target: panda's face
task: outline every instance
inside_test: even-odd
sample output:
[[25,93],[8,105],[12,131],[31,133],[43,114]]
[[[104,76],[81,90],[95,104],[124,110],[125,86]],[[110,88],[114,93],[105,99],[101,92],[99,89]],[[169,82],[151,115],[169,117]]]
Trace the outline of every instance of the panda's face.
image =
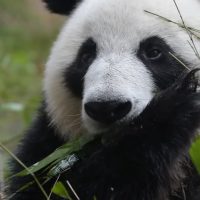
[[[64,27],[53,49],[47,65],[45,81],[45,90],[47,105],[47,109],[53,121],[64,135],[69,131],[78,133],[83,126],[89,133],[98,133],[108,129],[113,126],[118,125],[139,115],[155,94],[157,92],[166,88],[171,85],[182,72],[186,69],[172,54],[190,66],[196,64],[197,60],[190,46],[187,42],[188,36],[186,32],[176,25],[164,21],[158,17],[153,16],[143,11],[148,10],[169,18],[176,21],[180,20],[172,0],[159,6],[159,0],[150,1],[148,0],[137,1],[129,0],[85,0],[78,8]],[[184,0],[185,6],[183,9],[189,4]]]

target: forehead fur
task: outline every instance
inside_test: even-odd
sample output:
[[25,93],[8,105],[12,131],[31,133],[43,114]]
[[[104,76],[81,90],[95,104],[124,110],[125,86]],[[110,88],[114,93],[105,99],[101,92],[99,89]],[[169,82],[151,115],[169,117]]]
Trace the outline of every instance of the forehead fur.
[[[108,20],[110,19],[105,17],[111,17],[111,20],[114,16],[118,20],[124,19],[135,18],[141,18],[141,20],[145,20],[144,10],[151,11],[171,19],[180,21],[180,17],[178,13],[173,0],[168,0],[164,1],[160,0],[150,0],[152,1],[144,0],[100,0],[102,1],[96,0],[86,0],[82,2],[82,3],[76,11],[73,18],[79,17],[81,16],[84,21],[88,18],[89,19],[95,21],[95,19],[100,19],[99,16],[103,20]],[[198,0],[175,0],[180,10],[183,15],[185,21],[193,24],[197,19],[196,24],[200,21],[199,18],[199,12],[200,4]],[[78,21],[80,21],[80,17],[79,19]]]
[[[77,50],[85,39],[92,36],[98,44],[98,47],[108,51],[115,49],[120,50],[121,46],[126,47],[130,46],[130,48],[137,47],[138,43],[139,42],[147,37],[154,35],[158,35],[163,38],[167,38],[168,42],[174,44],[174,48],[180,48],[179,40],[182,42],[188,43],[188,34],[182,29],[181,29],[176,25],[169,23],[158,17],[152,15],[145,12],[145,10],[159,15],[176,22],[182,24],[180,16],[174,4],[173,0],[168,0],[164,1],[160,0],[105,0],[84,0],[79,6],[64,27],[56,44],[54,49],[56,49],[52,56],[55,55],[60,60],[66,62],[66,56],[65,51],[71,50],[70,54],[76,54]],[[196,0],[176,0],[186,25],[199,29],[200,23],[200,3]],[[59,55],[55,52],[60,50]],[[173,43],[175,38],[177,42]],[[61,57],[65,54],[65,58]],[[188,58],[192,58],[190,54]],[[118,42],[116,43],[117,38]]]
[[[105,55],[109,53],[119,54],[125,51],[129,52],[136,51],[140,42],[145,38],[157,35],[165,39],[172,49],[180,55],[187,61],[195,66],[199,63],[192,49],[188,43],[189,38],[187,32],[176,25],[165,21],[144,11],[146,10],[167,18],[176,22],[181,23],[181,19],[173,1],[173,0],[100,0],[84,0],[74,12],[63,28],[53,48],[46,67],[44,87],[48,107],[47,110],[53,121],[64,135],[69,129],[69,132],[80,132],[81,126],[81,121],[80,117],[81,109],[81,100],[73,96],[64,86],[62,76],[63,70],[69,66],[73,61],[81,45],[87,38],[92,37],[97,43],[100,54]],[[200,3],[196,0],[176,0],[186,25],[200,29]],[[199,44],[196,40],[197,44],[197,48],[199,48]]]

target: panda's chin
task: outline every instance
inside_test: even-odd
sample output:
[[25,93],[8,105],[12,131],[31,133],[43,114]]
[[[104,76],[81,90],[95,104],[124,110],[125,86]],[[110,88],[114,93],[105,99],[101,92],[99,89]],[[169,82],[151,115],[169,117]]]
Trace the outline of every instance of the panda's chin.
[[94,135],[98,135],[104,133],[102,132],[106,132],[113,127],[114,124],[110,125],[108,125],[96,122],[92,120],[85,120],[84,125],[84,126],[88,132],[88,134]]

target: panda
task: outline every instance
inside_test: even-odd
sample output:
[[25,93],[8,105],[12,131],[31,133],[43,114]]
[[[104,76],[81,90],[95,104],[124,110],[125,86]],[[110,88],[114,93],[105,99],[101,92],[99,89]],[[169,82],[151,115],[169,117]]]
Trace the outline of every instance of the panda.
[[[47,62],[44,77],[44,98],[36,118],[18,148],[16,155],[26,166],[30,166],[44,158],[60,146],[73,138],[86,134],[97,139],[87,144],[80,150],[80,154],[84,154],[83,158],[68,171],[62,178],[69,181],[75,192],[71,192],[72,199],[91,200],[95,199],[100,200],[200,200],[200,177],[190,159],[189,150],[191,143],[197,135],[200,122],[200,101],[198,70],[199,63],[198,52],[200,48],[200,44],[197,39],[198,35],[194,36],[188,27],[200,28],[200,3],[196,0],[150,0],[43,0],[46,5],[51,12],[69,16],[54,44]],[[32,181],[32,177],[14,177],[9,181],[7,194],[11,200],[39,200],[45,199],[38,187],[34,185],[23,190],[18,190],[28,182]],[[23,169],[14,161],[10,161],[11,171],[14,175]],[[44,185],[45,191],[49,194],[55,180]],[[57,200],[63,199],[52,195],[50,199]]]

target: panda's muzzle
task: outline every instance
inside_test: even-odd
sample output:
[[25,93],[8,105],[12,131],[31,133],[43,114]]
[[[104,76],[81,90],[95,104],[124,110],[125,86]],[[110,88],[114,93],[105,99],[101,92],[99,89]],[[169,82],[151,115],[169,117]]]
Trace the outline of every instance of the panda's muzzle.
[[132,107],[132,103],[129,101],[124,102],[116,101],[105,101],[103,102],[89,102],[84,105],[85,112],[86,112],[89,117],[96,121],[107,124],[110,124],[122,119],[124,117],[130,112]]

